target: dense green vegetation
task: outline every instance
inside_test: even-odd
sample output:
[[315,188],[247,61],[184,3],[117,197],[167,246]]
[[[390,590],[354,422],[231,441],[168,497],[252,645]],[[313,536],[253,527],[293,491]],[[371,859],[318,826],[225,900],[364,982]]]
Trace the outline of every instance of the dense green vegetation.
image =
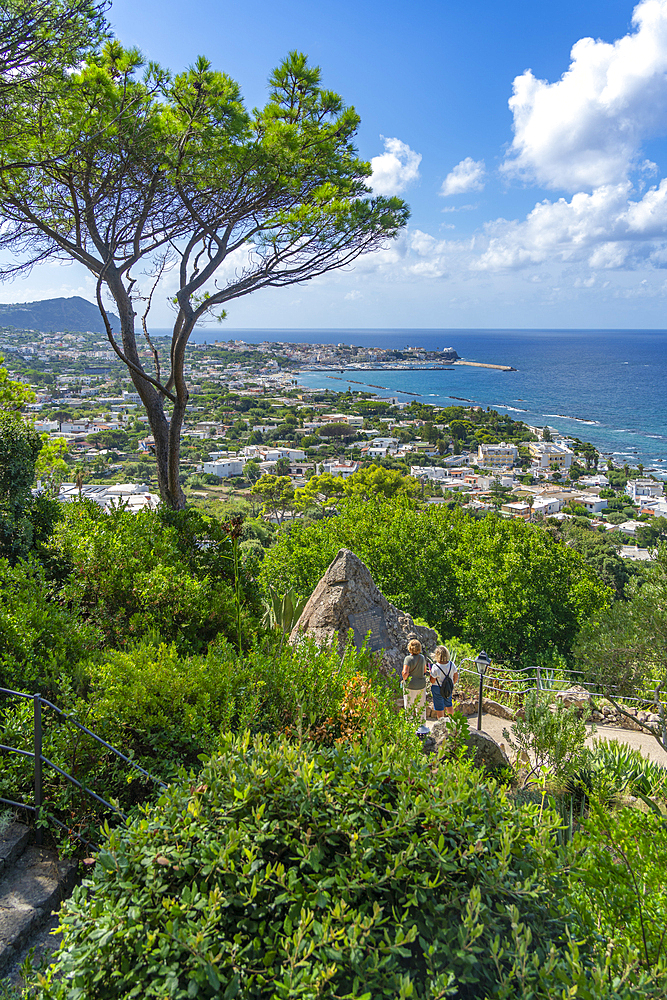
[[339,504],[337,517],[293,524],[267,553],[261,569],[262,581],[273,581],[286,590],[291,585],[300,593],[309,594],[340,547],[351,548],[367,563],[378,585],[393,603],[426,620],[442,633],[485,648],[494,658],[529,664],[540,656],[570,653],[582,624],[610,604],[611,592],[576,551],[555,541],[539,527],[489,517],[479,520],[465,514],[461,509],[449,510],[438,507],[421,508],[406,498],[389,499],[379,496],[366,500],[351,500]]
[[[667,981],[662,942],[651,929],[667,920],[663,873],[667,852],[663,818],[616,804],[630,790],[663,817],[667,787],[660,770],[610,751],[585,752],[583,724],[570,712],[552,713],[545,699],[516,730],[519,743],[542,765],[531,774],[518,763],[497,780],[474,769],[459,738],[468,723],[456,716],[437,764],[423,757],[412,717],[396,710],[398,684],[383,677],[369,653],[288,645],[285,607],[306,597],[342,545],[362,556],[387,597],[473,654],[482,645],[510,671],[520,664],[561,665],[575,648],[590,679],[645,696],[659,671],[664,675],[665,555],[652,567],[624,577],[614,549],[583,520],[566,528],[469,515],[463,506],[430,506],[399,472],[377,466],[344,483],[321,475],[288,500],[301,515],[282,526],[251,516],[242,501],[216,515],[198,510],[103,511],[86,500],[52,508],[36,543],[0,563],[0,670],[3,684],[41,692],[169,785],[164,794],[51,709],[44,709],[44,754],[130,816],[129,826],[46,768],[44,817],[64,822],[71,846],[102,843],[91,883],[78,890],[64,915],[65,941],[54,973],[34,983],[35,996],[65,1000],[84,997],[353,996],[552,998],[565,986],[584,998],[662,997]],[[1,742],[27,750],[32,747],[32,704],[3,701]],[[4,757],[0,796],[30,800],[33,773],[26,757]],[[22,432],[4,437],[23,495],[39,450],[25,451]]]
[[[597,867],[604,850],[604,834],[591,833],[584,889],[571,886],[553,837],[558,818],[535,804],[518,804],[491,780],[480,784],[466,764],[441,765],[434,771],[410,757],[397,758],[393,747],[347,745],[325,750],[285,742],[248,741],[227,739],[199,774],[196,788],[186,776],[139,816],[128,831],[111,833],[89,882],[76,892],[63,920],[69,946],[40,995],[51,998],[140,996],[186,998],[226,995],[259,998],[364,997],[554,998],[564,988],[590,1000],[634,995],[658,996],[659,983],[641,968],[640,950],[625,946],[606,954],[602,937],[592,931],[601,918],[612,926],[620,906],[608,908]],[[652,876],[667,850],[664,828],[654,822],[650,831]],[[650,966],[661,968],[658,924],[652,924]],[[632,904],[632,887],[625,882],[623,905]],[[653,897],[650,910],[662,913],[663,900]]]
[[[503,519],[508,487],[491,482],[490,513],[407,475],[412,458],[428,466],[487,442],[514,441],[526,472],[533,430],[496,410],[415,402],[402,409],[363,393],[322,393],[305,406],[290,389],[276,399],[242,395],[204,378],[187,407],[217,424],[196,437],[172,436],[171,457],[136,450],[148,429],[127,407],[119,426],[90,432],[75,458],[62,439],[41,438],[21,413],[33,394],[0,366],[0,685],[43,695],[44,757],[85,786],[77,789],[46,764],[40,825],[62,849],[93,856],[94,867],[62,913],[63,943],[52,970],[34,977],[26,995],[47,1000],[157,998],[454,998],[460,1000],[631,1000],[667,993],[667,782],[664,769],[618,744],[587,746],[585,718],[554,704],[550,684],[576,659],[583,680],[616,701],[635,696],[664,712],[667,659],[667,530],[664,518],[641,522],[636,538],[659,553],[653,565],[632,567],[619,554],[620,544],[575,501],[567,524]],[[0,73],[8,98],[0,119],[9,148],[35,163],[6,177],[6,193],[27,229],[6,233],[42,256],[71,245],[73,212],[79,255],[91,249],[85,229],[97,213],[125,213],[119,241],[95,252],[120,270],[112,293],[125,311],[125,344],[133,345],[128,259],[152,253],[136,233],[147,220],[176,254],[194,252],[189,282],[181,288],[175,337],[222,297],[198,291],[202,254],[215,272],[213,229],[224,223],[218,185],[234,176],[252,203],[259,191],[269,200],[250,225],[264,230],[278,267],[307,236],[326,262],[348,259],[404,226],[408,208],[396,199],[366,199],[368,171],[351,144],[358,120],[297,53],[274,71],[267,108],[247,113],[234,83],[202,62],[176,78],[151,65],[139,79],[140,56],[112,42],[87,61],[81,51],[104,30],[100,4],[80,1],[64,35],[44,34],[41,66],[53,99],[27,103],[45,79]],[[387,598],[471,658],[484,646],[520,717],[507,739],[512,764],[491,774],[475,766],[464,716],[444,722],[437,756],[428,758],[415,734],[416,718],[397,706],[401,687],[366,649],[288,642],[299,611],[341,546],[361,556]],[[310,478],[295,487],[286,455],[264,476],[258,461],[245,464],[242,500],[195,467],[221,445],[279,443],[306,451]],[[24,753],[2,756],[0,797],[29,803],[32,795],[33,703],[1,697],[0,742]],[[130,475],[159,481],[166,504],[134,513],[81,499],[61,506],[54,498],[65,474],[83,483],[92,473],[102,481]],[[622,491],[637,469],[609,470],[608,523],[622,523],[640,513]],[[389,433],[421,450],[369,462],[360,450],[370,436]],[[89,197],[74,133],[91,170],[109,181],[82,221],[70,199]],[[231,349],[208,351],[215,362],[286,365],[281,353]],[[63,387],[45,414],[61,421],[94,414],[94,404],[79,396],[62,405]],[[571,481],[598,466],[595,447],[575,438]],[[166,429],[158,370],[148,407],[156,441]],[[361,468],[346,480],[317,468],[332,456],[359,459]],[[11,1],[5,21],[4,53],[20,38],[22,3]],[[58,379],[32,357],[16,364],[51,389]],[[75,721],[123,751],[149,775],[127,768]],[[540,665],[545,692],[516,694],[533,666]],[[179,428],[188,398],[179,377],[171,418]],[[50,221],[48,247],[34,229],[35,213]],[[183,489],[205,492],[199,506],[185,505]],[[129,384],[112,375],[105,389],[118,393]],[[176,363],[176,376],[186,372],[184,345]],[[314,422],[329,407],[337,412],[329,422]]]

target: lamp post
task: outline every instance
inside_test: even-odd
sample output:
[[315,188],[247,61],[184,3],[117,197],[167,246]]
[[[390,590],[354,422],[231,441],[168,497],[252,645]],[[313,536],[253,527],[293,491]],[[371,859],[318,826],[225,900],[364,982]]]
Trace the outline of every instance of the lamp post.
[[477,730],[480,731],[482,727],[482,712],[483,690],[484,677],[486,670],[490,664],[490,659],[485,651],[481,651],[477,656],[475,660],[479,675],[479,692],[478,711]]

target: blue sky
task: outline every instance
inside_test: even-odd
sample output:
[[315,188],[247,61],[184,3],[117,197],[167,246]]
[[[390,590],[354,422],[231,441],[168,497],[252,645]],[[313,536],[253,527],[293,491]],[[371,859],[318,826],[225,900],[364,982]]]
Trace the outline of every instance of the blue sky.
[[[376,191],[404,196],[413,211],[408,231],[387,250],[364,258],[354,268],[296,288],[265,291],[230,304],[228,324],[234,327],[664,327],[667,301],[667,111],[667,0],[644,0],[636,6],[616,0],[547,3],[427,0],[340,0],[334,5],[302,0],[256,0],[247,6],[222,0],[194,0],[188,6],[168,0],[114,0],[110,16],[118,37],[177,72],[202,54],[238,80],[249,105],[264,102],[268,72],[291,49],[300,49],[322,68],[324,84],[338,91],[360,113],[359,152],[373,162]],[[18,301],[64,294],[92,294],[92,284],[81,269],[53,264],[35,269],[29,277],[0,289],[1,300]],[[153,315],[154,326],[168,325],[167,288]]]

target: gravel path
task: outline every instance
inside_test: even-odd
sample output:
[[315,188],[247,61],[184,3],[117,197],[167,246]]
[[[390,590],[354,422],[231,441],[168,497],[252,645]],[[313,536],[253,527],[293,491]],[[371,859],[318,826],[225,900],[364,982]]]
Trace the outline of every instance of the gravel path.
[[[589,736],[587,740],[588,745],[592,745],[594,739],[614,740],[640,750],[644,756],[662,765],[667,767],[667,753],[659,745],[654,738],[645,733],[627,730],[617,726],[605,724],[597,724],[595,733]],[[482,729],[498,743],[504,743],[503,729],[508,728],[512,731],[512,722],[484,713],[482,717]],[[471,729],[477,729],[477,715],[467,717]],[[431,728],[436,720],[427,720],[427,725]],[[593,727],[588,725],[589,734]]]

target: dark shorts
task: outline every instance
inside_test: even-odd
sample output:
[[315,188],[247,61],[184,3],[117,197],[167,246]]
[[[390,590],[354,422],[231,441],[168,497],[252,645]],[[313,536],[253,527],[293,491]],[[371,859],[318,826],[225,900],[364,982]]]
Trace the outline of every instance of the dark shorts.
[[452,708],[452,699],[451,695],[447,700],[442,695],[439,685],[432,685],[431,688],[434,711],[444,711],[445,708]]

